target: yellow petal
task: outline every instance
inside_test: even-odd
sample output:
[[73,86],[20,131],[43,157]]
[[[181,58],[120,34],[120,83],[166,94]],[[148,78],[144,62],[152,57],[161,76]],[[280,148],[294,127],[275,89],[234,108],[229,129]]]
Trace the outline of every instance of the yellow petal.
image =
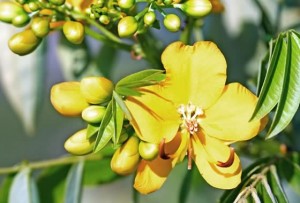
[[223,55],[216,45],[211,42],[202,41],[196,43],[192,46],[185,45],[181,42],[177,42],[173,43],[166,48],[162,55],[162,62],[166,70],[167,78],[164,85],[167,89],[166,93],[166,97],[173,101],[175,105],[184,104],[191,102],[205,109],[214,103],[221,93],[224,88],[226,77],[226,62]]
[[[234,152],[234,157],[233,162],[230,166],[226,167],[222,167],[218,166],[215,164],[210,162],[206,154],[205,148],[203,146],[197,137],[193,137],[192,142],[194,153],[194,160],[197,166],[199,171],[203,177],[211,186],[222,189],[230,189],[234,188],[240,183],[242,170],[239,158]],[[227,147],[226,145],[223,146]]]
[[140,97],[128,97],[125,102],[132,115],[133,119],[131,122],[137,133],[140,138],[141,139],[147,142],[154,143],[160,143],[164,137],[167,143],[174,138],[179,127],[180,122],[180,118],[176,108],[172,102],[160,96],[161,88],[163,87],[156,85],[154,86],[146,87],[141,90],[142,96]]
[[137,174],[135,178],[134,187],[136,190],[143,194],[148,194],[157,190],[160,189],[173,167],[172,160],[173,159],[164,160],[158,157],[154,160],[150,162],[148,161],[142,160],[138,167],[137,172]]
[[205,111],[205,116],[201,122],[200,121],[200,126],[203,131],[210,136],[226,141],[235,141],[246,140],[250,139],[256,135],[261,130],[261,126],[265,126],[266,119],[249,121],[256,105],[257,101],[257,97],[246,88],[241,85],[237,83],[232,83],[226,86],[221,96],[214,105]]

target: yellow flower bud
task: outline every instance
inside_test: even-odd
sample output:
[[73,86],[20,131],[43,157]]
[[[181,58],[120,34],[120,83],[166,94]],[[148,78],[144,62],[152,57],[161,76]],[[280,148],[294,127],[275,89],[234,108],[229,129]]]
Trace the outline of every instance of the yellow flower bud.
[[22,27],[26,25],[27,25],[30,20],[30,18],[27,13],[23,12],[25,13],[22,13],[16,16],[12,19],[12,24],[17,27]]
[[84,109],[90,105],[88,104],[83,96],[80,91],[80,83],[78,82],[65,82],[54,85],[51,90],[51,102],[55,109],[61,114],[65,116],[79,116]]
[[112,93],[114,87],[113,83],[109,80],[103,77],[86,77],[81,80],[80,87],[82,95],[83,95],[88,103],[93,104],[100,104],[106,102],[111,99]]
[[182,4],[182,5],[181,9],[188,15],[194,17],[202,17],[208,14],[212,9],[212,5],[210,1],[208,0],[189,0]]
[[78,44],[82,43],[82,42],[84,38],[84,27],[80,22],[72,21],[67,21],[63,26],[63,32],[68,41],[69,41],[74,44]]
[[165,17],[163,22],[165,27],[170,31],[173,32],[177,32],[180,28],[181,23],[180,19],[177,15],[173,14],[167,14]]
[[38,38],[31,29],[30,29],[17,33],[10,38],[8,42],[8,45],[12,52],[22,56],[30,53],[36,49],[40,43],[41,42],[41,38]]
[[139,144],[139,153],[142,158],[146,160],[152,160],[156,158],[159,152],[159,145],[154,143],[149,143],[142,141]]
[[126,16],[119,21],[118,26],[118,33],[120,37],[130,37],[137,31],[138,27],[138,23],[136,19],[132,16]]
[[6,1],[4,2],[0,2],[0,21],[2,21],[8,23],[12,23],[13,18],[21,14],[26,14],[26,13],[22,7],[15,3]]
[[139,155],[138,151],[139,139],[135,136],[131,136],[121,147],[117,149],[112,158],[111,163],[111,167],[113,171],[119,174],[123,175],[127,175],[135,171],[137,167],[139,160]]
[[102,120],[106,111],[106,108],[102,106],[90,106],[86,108],[82,111],[82,117],[86,122],[91,123],[100,123]]
[[64,148],[70,153],[76,155],[84,155],[92,152],[93,148],[94,148],[95,140],[94,138],[87,138],[86,133],[87,135],[87,129],[83,129],[77,132],[67,139],[64,145]]
[[36,17],[32,19],[31,28],[35,35],[42,38],[43,37],[44,37],[49,33],[50,29],[50,24],[49,19],[40,17]]

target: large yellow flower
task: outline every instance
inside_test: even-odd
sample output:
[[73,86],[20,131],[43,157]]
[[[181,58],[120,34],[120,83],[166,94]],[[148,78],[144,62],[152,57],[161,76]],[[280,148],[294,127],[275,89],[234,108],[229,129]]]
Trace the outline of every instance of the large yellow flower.
[[212,186],[223,189],[230,189],[236,187],[240,182],[242,168],[238,157],[232,148],[227,145],[238,141],[247,140],[255,136],[265,125],[266,119],[248,122],[257,102],[257,97],[239,83],[231,83],[225,86],[226,76],[226,62],[223,55],[214,43],[205,41],[196,43],[192,46],[187,46],[180,42],[173,43],[166,48],[162,55],[162,62],[166,71],[166,80],[157,85],[146,87],[138,89],[144,94],[140,97],[128,97],[125,101],[133,117],[132,124],[140,138],[147,142],[161,144],[160,155],[155,160],[151,161],[142,160],[138,167],[134,187],[140,192],[146,194],[159,189],[174,166],[179,161],[186,155],[188,156],[188,168],[192,168],[192,159],[195,162],[203,178]]

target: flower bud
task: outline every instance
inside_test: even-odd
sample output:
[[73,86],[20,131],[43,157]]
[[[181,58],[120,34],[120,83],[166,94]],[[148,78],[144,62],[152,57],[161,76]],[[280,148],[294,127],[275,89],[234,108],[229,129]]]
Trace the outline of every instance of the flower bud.
[[181,25],[180,19],[177,15],[173,14],[167,14],[165,17],[163,22],[165,27],[169,30],[169,31],[174,32],[178,31],[180,28],[180,23]]
[[137,167],[139,160],[139,155],[138,151],[139,139],[135,136],[131,136],[121,147],[116,150],[112,158],[111,163],[111,169],[115,172],[122,175],[127,175],[135,171]]
[[76,155],[84,155],[92,152],[94,147],[95,141],[95,139],[93,138],[87,138],[87,129],[83,129],[77,132],[67,139],[64,145],[64,148],[70,153]]
[[141,157],[145,160],[149,160],[148,161],[155,159],[157,157],[159,150],[159,146],[158,144],[150,143],[142,141],[139,144],[139,153]]
[[118,6],[123,9],[129,9],[135,5],[135,0],[118,0]]
[[182,5],[181,9],[188,15],[192,17],[202,17],[208,14],[212,9],[212,5],[210,1],[208,0],[189,0],[182,4]]
[[17,33],[10,38],[8,42],[8,45],[12,52],[22,56],[30,53],[36,49],[40,43],[41,41],[41,39],[36,36],[31,29],[30,29]]
[[25,13],[21,14],[20,14],[16,16],[12,19],[12,24],[17,27],[22,27],[26,25],[27,25],[30,20],[30,17]]
[[26,15],[26,13],[22,7],[15,3],[6,1],[7,2],[0,2],[0,21],[2,21],[8,23],[12,23],[12,21],[16,16],[24,14]]
[[49,0],[50,3],[54,5],[59,6],[63,5],[65,2],[65,0]]
[[100,123],[102,120],[106,111],[106,108],[102,106],[90,106],[86,108],[82,111],[82,117],[86,122],[91,123]]
[[113,83],[109,80],[103,77],[86,77],[81,80],[80,85],[81,92],[84,97],[88,103],[93,104],[100,104],[108,101],[111,99],[113,88]]
[[154,12],[152,11],[150,11],[145,14],[143,19],[145,24],[149,26],[150,26],[155,22],[156,18],[156,16]]
[[31,28],[35,35],[41,38],[45,37],[49,32],[50,30],[50,24],[49,19],[40,17],[36,17],[32,19]]
[[118,26],[118,33],[120,37],[130,37],[136,32],[138,27],[138,23],[136,19],[132,16],[126,16],[119,21]]
[[29,2],[28,5],[29,9],[33,12],[38,10],[39,9],[39,5],[35,2],[31,1],[33,2]]
[[82,42],[84,38],[84,27],[80,22],[72,21],[67,21],[63,26],[63,32],[68,41],[69,41],[74,44],[78,44],[82,43]]
[[83,110],[89,106],[85,99],[81,93],[80,88],[80,83],[78,82],[65,82],[54,85],[51,89],[51,97],[50,95],[51,102],[55,109],[61,114],[65,116],[79,116]]
[[110,17],[106,15],[102,15],[99,17],[99,21],[103,24],[105,25],[109,24],[110,20]]

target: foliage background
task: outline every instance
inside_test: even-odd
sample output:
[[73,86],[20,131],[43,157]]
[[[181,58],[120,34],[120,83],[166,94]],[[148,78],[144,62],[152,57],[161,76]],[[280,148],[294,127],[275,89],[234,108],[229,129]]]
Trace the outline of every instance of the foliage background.
[[[4,83],[8,73],[13,71],[12,67],[3,65],[5,55],[1,53],[0,59],[1,63],[0,119],[0,144],[0,167],[12,166],[25,160],[34,161],[55,158],[66,154],[63,144],[67,137],[85,125],[80,119],[62,117],[54,110],[50,103],[49,96],[50,87],[54,84],[70,78],[70,70],[65,64],[75,56],[73,50],[64,50],[59,44],[60,35],[56,32],[48,37],[45,47],[47,51],[45,57],[45,63],[37,67],[42,76],[38,84],[39,90],[31,94],[40,102],[37,110],[36,129],[34,133],[28,133],[28,122],[26,131],[23,124],[30,116],[22,120],[14,110],[7,94],[8,90]],[[228,81],[238,81],[254,90],[253,86],[261,60],[267,49],[263,31],[260,26],[261,14],[253,0],[223,0],[226,10],[221,14],[213,14],[207,17],[204,22],[203,33],[204,39],[215,41],[225,55],[228,65]],[[86,187],[81,201],[91,203],[100,201],[105,203],[116,202],[131,202],[132,194],[132,176],[98,187]],[[182,163],[174,170],[161,190],[150,195],[140,197],[141,203],[164,202],[178,202],[180,187],[186,171],[186,164]],[[126,75],[150,67],[143,61],[135,61],[130,58],[129,54],[118,50],[112,50],[117,53],[113,65],[104,60],[99,62],[103,68],[106,64],[112,67],[108,73],[111,79],[115,81]],[[260,1],[266,9],[273,23],[277,23],[283,30],[300,21],[300,2],[296,0],[287,1],[291,6],[284,9],[280,19],[277,19],[276,6],[276,1],[270,0]],[[204,182],[198,172],[194,169],[192,184],[187,202],[196,202],[200,200],[204,202],[215,202],[222,192],[212,188]],[[172,33],[165,31],[163,27],[161,31],[154,31],[161,39],[164,45],[179,38],[177,33]],[[298,202],[300,198],[285,184],[287,194],[291,202]],[[89,41],[92,53],[96,55],[103,46]],[[23,113],[30,114],[24,110],[28,108],[27,103],[30,98],[20,96],[23,94],[18,94],[24,109]],[[26,82],[22,83],[28,75],[21,71],[19,77],[20,86],[30,86]],[[294,120],[294,129],[299,135],[300,127],[300,117],[296,116]],[[300,150],[300,138],[294,138],[290,141],[296,149]],[[24,59],[8,52],[10,59],[16,62]],[[6,30],[11,29],[9,25],[1,23],[0,30]],[[20,93],[20,89],[10,86],[9,92]],[[0,40],[1,44],[6,44],[7,39],[1,36]],[[244,167],[251,162],[247,159],[243,159]],[[290,138],[280,135],[278,139],[287,140]],[[77,57],[82,57],[79,51]],[[26,59],[33,63],[33,59]]]

